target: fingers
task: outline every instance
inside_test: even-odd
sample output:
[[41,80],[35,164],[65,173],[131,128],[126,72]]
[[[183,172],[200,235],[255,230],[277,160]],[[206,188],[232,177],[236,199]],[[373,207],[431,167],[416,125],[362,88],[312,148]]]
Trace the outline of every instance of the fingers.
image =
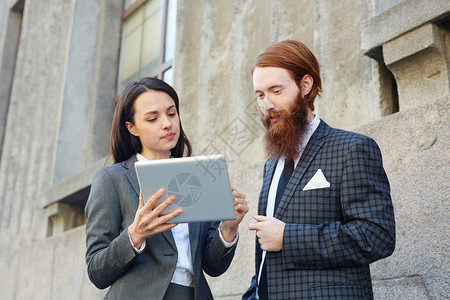
[[234,205],[236,213],[245,214],[249,211],[248,204],[246,200],[245,199],[245,195],[242,194],[233,188],[232,189],[232,193]]
[[249,230],[258,230],[259,228],[258,223],[251,223],[248,227]]
[[175,217],[181,214],[182,212],[182,210],[181,209],[177,209],[165,215],[158,217],[159,221],[162,223],[166,223]]
[[259,215],[253,215],[252,217],[257,221],[259,222],[266,221],[269,219],[268,217]]
[[160,189],[152,195],[148,200],[148,201],[145,206],[150,207],[148,208],[153,209],[155,205],[155,204],[161,197],[164,193],[164,189]]
[[144,202],[142,192],[140,192],[139,197],[139,209],[143,207],[144,206]]
[[153,208],[153,212],[155,212],[155,214],[159,216],[163,211],[166,208],[175,201],[175,196],[171,196],[169,197],[155,207]]
[[249,208],[246,203],[237,203],[239,204],[235,204],[235,210],[236,214],[240,214],[243,215],[247,214],[247,213],[249,210]]
[[245,195],[242,194],[237,191],[236,189],[232,188],[232,195],[235,200],[237,198],[241,199],[245,199]]
[[261,229],[261,222],[267,221],[269,218],[265,216],[257,215],[253,215],[252,217],[258,222],[252,223],[248,226],[249,231],[250,230],[257,230],[257,231]]
[[165,231],[170,230],[178,225],[179,224],[169,223],[165,223],[167,224],[163,224],[158,227],[158,231],[160,232],[164,232]]

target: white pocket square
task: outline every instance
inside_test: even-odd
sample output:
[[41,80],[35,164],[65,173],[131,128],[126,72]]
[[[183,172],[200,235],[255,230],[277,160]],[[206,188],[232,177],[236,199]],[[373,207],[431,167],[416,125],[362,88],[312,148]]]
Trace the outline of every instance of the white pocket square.
[[316,173],[315,174],[305,186],[302,190],[303,191],[311,190],[314,189],[329,188],[331,184],[326,179],[321,169],[318,169]]

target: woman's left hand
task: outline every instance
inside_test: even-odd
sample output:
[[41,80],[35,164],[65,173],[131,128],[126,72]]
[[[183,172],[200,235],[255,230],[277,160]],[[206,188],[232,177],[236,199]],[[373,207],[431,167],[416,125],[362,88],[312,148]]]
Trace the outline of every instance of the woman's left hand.
[[227,221],[222,221],[220,227],[221,232],[223,237],[227,242],[231,242],[235,239],[239,225],[248,211],[250,210],[245,199],[245,196],[234,189],[232,189],[232,193],[234,204],[235,211],[236,215],[236,219]]

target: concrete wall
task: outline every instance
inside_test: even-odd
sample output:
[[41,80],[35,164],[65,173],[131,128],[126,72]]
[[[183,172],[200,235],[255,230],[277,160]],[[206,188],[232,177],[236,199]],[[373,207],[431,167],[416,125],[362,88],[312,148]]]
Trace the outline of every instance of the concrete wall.
[[[174,65],[174,85],[181,98],[181,120],[197,154],[225,153],[229,163],[232,185],[246,194],[251,209],[240,228],[240,242],[230,270],[220,278],[208,279],[216,299],[238,299],[248,286],[254,271],[254,234],[246,229],[256,211],[264,160],[262,141],[263,133],[249,71],[257,55],[271,43],[288,38],[301,40],[315,52],[320,62],[324,91],[316,106],[316,113],[332,126],[355,130],[373,137],[380,145],[391,184],[398,231],[396,250],[393,255],[372,265],[375,299],[447,299],[449,295],[448,227],[449,159],[447,148],[449,143],[449,65],[448,1],[391,0],[387,1],[332,0],[328,1],[294,0],[226,0],[178,0],[177,41]],[[97,290],[87,279],[84,258],[84,229],[81,211],[71,203],[85,197],[95,169],[104,164],[114,101],[120,31],[121,0],[25,1],[17,60],[11,65],[10,42],[17,33],[11,30],[11,9],[22,1],[11,0],[0,2],[0,74],[11,78],[11,85],[0,85],[0,117],[4,118],[4,139],[0,163],[0,268],[4,271],[0,281],[0,299],[101,299],[105,292]]]

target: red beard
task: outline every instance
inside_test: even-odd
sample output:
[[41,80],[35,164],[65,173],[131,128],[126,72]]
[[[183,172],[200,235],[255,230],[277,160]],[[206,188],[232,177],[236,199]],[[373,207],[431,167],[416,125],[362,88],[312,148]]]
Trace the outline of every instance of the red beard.
[[[308,124],[308,113],[307,104],[300,92],[299,93],[293,104],[288,110],[270,111],[262,117],[262,121],[266,129],[265,139],[265,147],[268,157],[275,155],[277,160],[284,156],[286,161],[293,160],[299,156],[298,146],[302,141],[305,129]],[[270,122],[270,118],[277,118],[282,117],[279,121],[273,124]]]

